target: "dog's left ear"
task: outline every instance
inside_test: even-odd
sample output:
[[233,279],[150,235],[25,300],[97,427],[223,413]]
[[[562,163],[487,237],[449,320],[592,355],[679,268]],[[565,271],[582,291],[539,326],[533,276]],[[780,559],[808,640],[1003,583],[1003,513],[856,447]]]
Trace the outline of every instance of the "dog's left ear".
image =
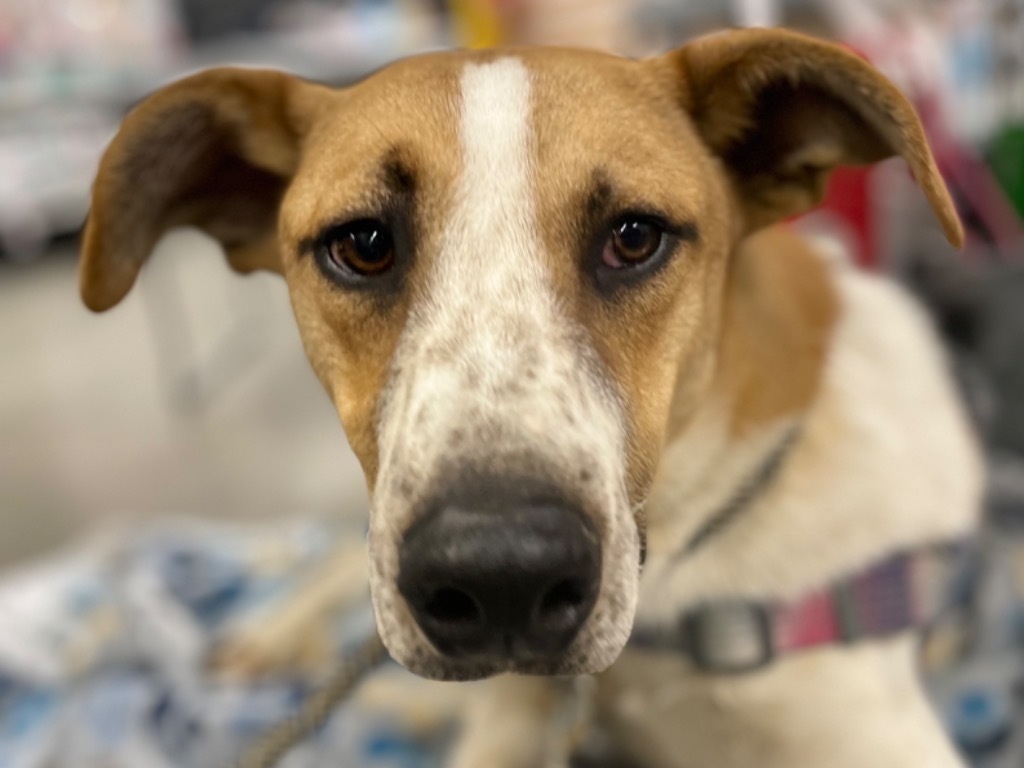
[[829,173],[838,166],[867,164],[900,154],[906,161],[936,213],[951,244],[962,246],[963,230],[953,204],[930,151],[921,123],[909,102],[895,86],[868,63],[837,45],[783,30],[741,30],[706,37],[672,52],[660,60],[674,69],[673,75],[682,85],[681,97],[704,141],[727,165],[745,209],[747,232],[811,209],[823,199]]
[[320,105],[327,101],[328,89],[275,71],[220,68],[198,73],[167,86],[142,101],[128,115],[101,160],[93,190],[91,207],[84,232],[79,270],[80,289],[85,305],[98,312],[114,306],[127,294],[157,241],[169,228],[186,225],[198,227],[220,242],[232,267],[244,273],[258,269],[281,271],[277,239],[278,206],[298,165],[304,138]]

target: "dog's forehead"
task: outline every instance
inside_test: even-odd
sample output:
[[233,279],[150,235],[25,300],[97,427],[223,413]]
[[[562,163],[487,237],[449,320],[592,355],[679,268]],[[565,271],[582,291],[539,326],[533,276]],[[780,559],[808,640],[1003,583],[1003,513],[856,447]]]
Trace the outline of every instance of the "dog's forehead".
[[643,63],[595,51],[538,47],[449,52],[410,57],[387,66],[347,90],[365,106],[375,102],[390,106],[398,99],[414,110],[425,105],[443,103],[452,110],[453,118],[458,109],[467,71],[483,68],[512,59],[522,66],[530,81],[534,103],[538,108],[571,114],[590,103],[598,107],[609,99],[637,101],[647,95],[636,91],[646,89],[653,69]]
[[[660,185],[675,184],[670,193],[662,194],[666,206],[680,198],[678,180],[635,172],[662,165],[668,152],[685,160],[687,129],[674,102],[672,85],[662,68],[597,52],[567,49],[524,49],[425,54],[397,62],[338,94],[333,103],[321,111],[304,151],[304,162],[290,204],[290,221],[285,222],[284,232],[301,240],[327,223],[370,207],[389,168],[397,161],[411,172],[417,184],[418,202],[438,209],[421,211],[429,220],[437,220],[464,166],[465,110],[489,110],[487,99],[515,98],[519,87],[519,115],[529,135],[529,157],[534,173],[533,190],[548,210],[547,199],[565,205],[561,198],[574,197],[596,172],[613,177],[637,196],[644,186],[657,198]],[[475,77],[473,72],[488,72],[487,77]]]
[[[597,154],[609,148],[607,142],[620,140],[625,134],[642,141],[643,129],[665,116],[672,89],[663,67],[593,51],[550,48],[517,49],[459,52],[425,55],[397,62],[349,89],[342,110],[348,120],[372,120],[376,138],[429,146],[457,135],[462,113],[473,105],[467,101],[467,91],[488,88],[496,98],[514,97],[520,78],[526,79],[528,92],[522,117],[533,129],[532,143],[538,153],[571,148],[578,154]],[[580,145],[580,131],[595,143]],[[483,80],[472,73],[481,71],[491,73]]]

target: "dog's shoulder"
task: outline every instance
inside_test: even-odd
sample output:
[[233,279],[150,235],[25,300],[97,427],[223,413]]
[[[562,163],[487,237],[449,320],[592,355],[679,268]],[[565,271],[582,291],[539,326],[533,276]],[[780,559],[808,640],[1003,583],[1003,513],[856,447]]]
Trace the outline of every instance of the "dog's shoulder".
[[[818,486],[818,501],[834,509],[849,507],[848,514],[838,516],[849,526],[852,540],[864,537],[865,552],[958,535],[974,525],[980,508],[984,472],[978,443],[954,384],[949,362],[928,316],[916,299],[895,281],[836,259],[823,258],[838,305],[836,319],[825,357],[820,388],[811,408],[804,415],[804,440],[792,469],[805,480],[803,495],[793,491],[789,504],[800,507],[809,485]],[[887,543],[868,544],[875,527],[886,532]]]

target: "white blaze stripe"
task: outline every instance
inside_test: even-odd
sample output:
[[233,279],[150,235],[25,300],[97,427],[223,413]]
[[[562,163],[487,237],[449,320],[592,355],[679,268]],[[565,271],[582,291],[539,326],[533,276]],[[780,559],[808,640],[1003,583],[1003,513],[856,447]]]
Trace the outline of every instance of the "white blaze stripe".
[[[456,234],[479,255],[481,243],[490,241],[505,256],[511,250],[523,246],[522,237],[530,232],[524,228],[533,223],[533,209],[529,173],[531,163],[529,127],[531,108],[529,72],[519,60],[510,58],[484,65],[467,65],[461,79],[462,108],[460,118],[460,136],[464,165],[462,171],[455,219],[466,229]],[[457,258],[474,257],[472,253],[450,254]]]
[[[506,58],[491,63],[466,65],[461,76],[458,127],[462,166],[424,301],[415,306],[398,354],[405,369],[414,371],[396,391],[396,397],[382,423],[382,466],[388,467],[391,450],[401,447],[417,454],[420,461],[429,466],[447,450],[437,438],[452,429],[466,403],[472,401],[493,415],[510,404],[495,395],[499,387],[519,377],[523,342],[529,342],[549,363],[560,355],[550,350],[551,338],[560,331],[535,218],[531,185],[530,74],[520,59]],[[454,358],[443,364],[431,359],[430,349],[454,348]],[[414,431],[408,422],[412,411],[425,411],[425,421]],[[478,375],[476,385],[468,392],[464,377],[470,368]],[[538,362],[537,378],[543,379],[547,368]]]
[[[539,240],[530,175],[532,163],[530,127],[531,91],[529,72],[522,62],[512,57],[486,64],[466,66],[460,82],[462,100],[459,131],[463,162],[454,208],[446,230],[444,245],[436,276],[440,283],[437,298],[448,303],[442,312],[462,315],[456,322],[465,322],[467,311],[474,319],[474,330],[483,331],[475,339],[491,348],[474,351],[495,354],[502,345],[495,343],[509,317],[532,317],[552,333],[555,320],[549,284],[544,273],[543,246]],[[486,372],[495,361],[488,358],[488,366],[480,366]],[[481,327],[484,314],[488,316],[487,327]],[[499,374],[507,371],[489,369]]]

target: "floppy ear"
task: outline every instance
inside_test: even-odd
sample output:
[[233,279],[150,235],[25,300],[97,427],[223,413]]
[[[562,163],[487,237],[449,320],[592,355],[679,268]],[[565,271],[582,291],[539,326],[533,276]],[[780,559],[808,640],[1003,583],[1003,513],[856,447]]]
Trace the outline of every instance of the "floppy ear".
[[929,200],[950,242],[959,247],[964,237],[960,221],[931,154],[920,121],[908,101],[894,85],[861,58],[833,44],[783,30],[741,30],[705,37],[668,54],[666,59],[683,87],[683,101],[705,142],[727,165],[744,206],[748,232],[810,209],[823,199],[829,173],[838,166],[868,164],[896,155],[903,156]]
[[319,94],[329,90],[277,72],[225,68],[206,71],[165,87],[139,104],[127,117],[102,158],[93,189],[91,209],[85,226],[79,271],[80,289],[86,306],[100,312],[117,304],[129,291],[141,267],[160,237],[171,227],[185,225],[197,226],[220,242],[232,267],[243,272],[259,269],[281,270],[276,240],[278,206],[298,163],[302,141]]

